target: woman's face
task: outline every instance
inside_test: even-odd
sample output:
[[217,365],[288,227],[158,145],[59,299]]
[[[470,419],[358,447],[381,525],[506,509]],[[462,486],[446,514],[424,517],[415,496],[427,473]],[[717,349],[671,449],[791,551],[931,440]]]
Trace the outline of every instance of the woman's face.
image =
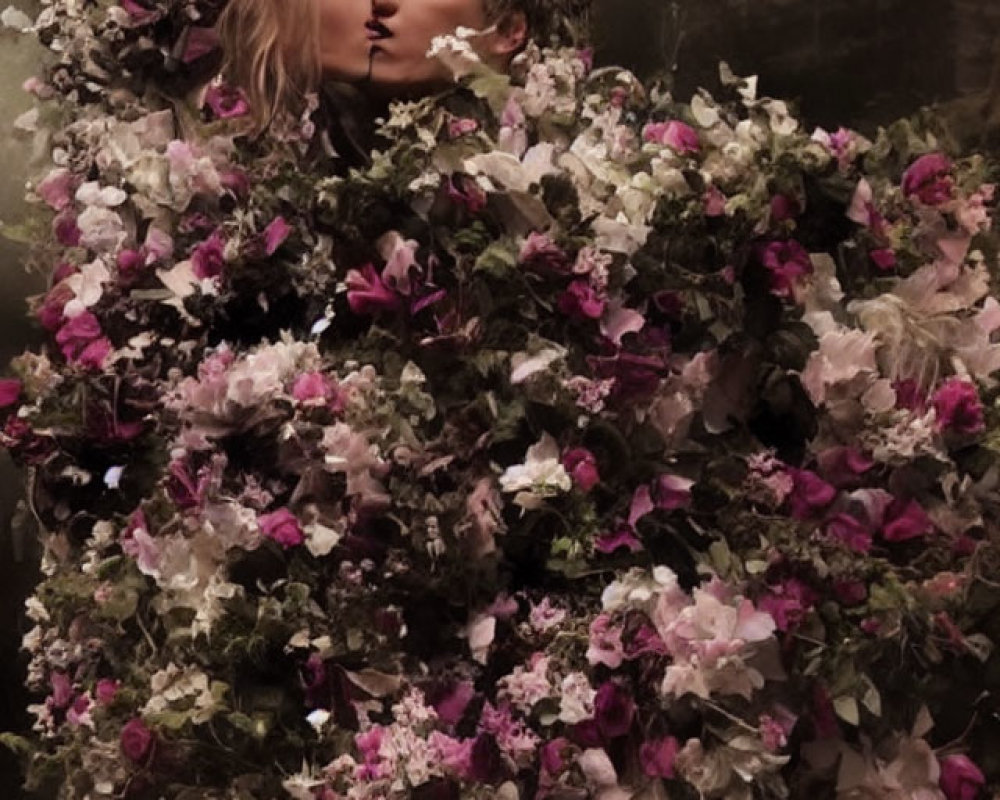
[[369,71],[370,45],[366,23],[372,18],[372,0],[317,0],[319,5],[320,43],[320,57],[322,70],[325,76],[344,81],[358,81],[367,77]]
[[385,93],[411,94],[429,90],[450,80],[452,75],[438,60],[427,58],[427,53],[435,36],[452,33],[460,26],[482,31],[488,24],[482,0],[373,0],[367,33],[371,41],[371,66],[370,79],[374,88]]

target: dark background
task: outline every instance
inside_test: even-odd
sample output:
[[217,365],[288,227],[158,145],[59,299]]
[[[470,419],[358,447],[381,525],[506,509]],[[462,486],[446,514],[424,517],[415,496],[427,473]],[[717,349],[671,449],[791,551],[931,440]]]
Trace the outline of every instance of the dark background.
[[[1000,135],[1000,0],[597,0],[595,39],[598,62],[623,64],[645,77],[669,73],[678,99],[687,99],[696,86],[716,87],[719,60],[727,60],[738,75],[759,74],[761,93],[796,101],[807,126],[852,126],[872,135],[876,127],[934,103],[968,145],[995,150]],[[25,665],[17,650],[24,630],[23,601],[37,578],[37,546],[12,534],[10,524],[24,481],[3,454],[0,458],[0,730],[22,730],[28,721],[23,709],[30,700],[21,689]],[[20,199],[35,156],[45,152],[44,143],[13,137],[9,122],[31,105],[19,85],[35,68],[42,53],[31,43],[7,31],[0,36],[0,221],[15,225],[25,213]],[[0,238],[0,364],[41,340],[26,316],[25,296],[40,290],[43,281],[23,270],[23,248]],[[0,751],[0,798],[20,798],[16,769],[7,754]],[[33,14],[34,0],[20,0],[15,4]]]

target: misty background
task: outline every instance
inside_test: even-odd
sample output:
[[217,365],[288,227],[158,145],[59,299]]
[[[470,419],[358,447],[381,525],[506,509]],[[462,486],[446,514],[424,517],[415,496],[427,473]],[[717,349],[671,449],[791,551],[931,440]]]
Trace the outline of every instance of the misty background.
[[[1000,152],[1000,0],[596,0],[595,41],[597,62],[623,64],[643,77],[670,76],[677,98],[686,99],[697,86],[716,87],[719,61],[726,60],[738,75],[759,74],[761,93],[795,101],[806,124],[833,128],[842,124],[872,135],[879,126],[933,103],[952,124],[959,138],[969,146]],[[18,652],[24,630],[23,601],[37,580],[37,543],[16,538],[11,525],[24,480],[4,453],[0,453],[0,730],[21,730],[30,722],[24,707],[33,700],[22,689],[25,661]],[[14,134],[12,122],[33,104],[20,85],[39,68],[44,52],[29,38],[4,29],[0,35],[0,222],[17,225],[28,212],[23,203],[25,181],[46,167],[33,153],[33,143]],[[24,270],[25,247],[0,237],[0,364],[43,340],[27,315],[25,298],[42,290],[45,280]],[[0,798],[22,798],[14,760],[0,747]],[[34,0],[7,0],[11,4],[34,17],[39,7]]]

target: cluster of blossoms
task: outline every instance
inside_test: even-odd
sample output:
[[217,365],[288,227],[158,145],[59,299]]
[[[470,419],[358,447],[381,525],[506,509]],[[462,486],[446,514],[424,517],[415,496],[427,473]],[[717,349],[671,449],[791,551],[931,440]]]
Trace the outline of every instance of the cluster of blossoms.
[[54,53],[45,75],[28,83],[43,108],[18,122],[50,143],[53,166],[31,189],[45,224],[32,258],[52,279],[33,309],[51,336],[45,347],[17,358],[0,386],[3,444],[30,469],[29,502],[45,538],[44,579],[28,602],[29,685],[38,693],[33,741],[2,737],[26,755],[29,785],[65,798],[534,799],[661,797],[971,800],[999,783],[996,637],[1000,440],[995,402],[1000,355],[993,186],[985,159],[947,157],[941,134],[902,121],[869,140],[849,130],[805,132],[784,102],[758,97],[755,82],[721,70],[722,101],[701,90],[686,104],[616,68],[593,69],[587,51],[526,49],[506,76],[486,70],[460,38],[442,37],[433,50],[463,76],[445,96],[392,105],[370,162],[346,168],[310,115],[281,121],[264,140],[244,137],[244,97],[210,79],[219,61],[211,27],[222,3],[203,0],[48,1],[32,28]]

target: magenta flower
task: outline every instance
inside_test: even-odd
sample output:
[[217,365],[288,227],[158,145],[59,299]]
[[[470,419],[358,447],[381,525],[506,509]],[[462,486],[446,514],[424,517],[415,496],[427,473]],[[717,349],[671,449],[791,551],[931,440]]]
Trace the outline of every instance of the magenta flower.
[[475,132],[479,129],[479,125],[478,121],[472,118],[458,118],[456,117],[449,120],[448,127],[448,133],[450,138],[457,138]]
[[367,264],[360,270],[350,270],[345,279],[348,303],[352,311],[356,314],[373,314],[383,311],[391,311],[398,310],[401,306],[401,298],[385,284],[372,264]]
[[836,495],[836,489],[810,470],[791,469],[790,473],[793,479],[793,489],[787,499],[788,504],[791,515],[798,519],[807,519],[830,504]]
[[58,168],[51,171],[38,185],[35,190],[39,196],[50,208],[56,211],[60,211],[70,205],[76,185],[76,179],[73,173],[64,168]]
[[206,240],[195,247],[191,257],[191,261],[193,272],[199,279],[214,278],[221,274],[225,262],[224,255],[224,242],[220,231],[216,230]]
[[985,777],[976,764],[964,754],[956,754],[939,759],[940,771],[939,785],[948,800],[975,800],[985,782]]
[[269,256],[273,254],[288,238],[292,230],[291,226],[287,223],[283,217],[278,216],[268,224],[264,231],[265,254]]
[[923,413],[926,407],[928,398],[926,394],[915,380],[911,379],[904,379],[893,384],[893,389],[896,395],[896,407],[902,409]]
[[59,330],[55,337],[65,358],[71,363],[79,363],[89,366],[100,366],[111,349],[109,341],[103,337],[99,321],[90,311],[84,312],[66,321]]
[[465,209],[469,213],[474,215],[478,214],[486,207],[487,197],[483,189],[477,184],[473,178],[463,175],[456,178],[449,178],[445,185],[446,196],[458,206]]
[[642,135],[644,141],[657,143],[665,145],[681,155],[697,153],[700,148],[698,134],[693,128],[685,123],[675,120],[666,122],[650,123],[643,128]]
[[934,393],[932,401],[937,416],[936,425],[939,430],[948,430],[960,434],[974,434],[982,432],[985,428],[984,411],[976,387],[969,381],[955,377],[942,384]]
[[297,402],[307,405],[326,405],[337,396],[337,388],[327,376],[319,372],[309,372],[297,376],[292,387],[292,395]]
[[599,319],[604,312],[607,300],[593,288],[588,280],[574,280],[559,297],[557,302],[560,312],[570,317],[578,319]]
[[797,201],[785,194],[776,194],[771,198],[770,207],[770,214],[772,222],[781,222],[792,219],[799,213],[800,209]]
[[135,764],[146,764],[154,751],[156,738],[155,733],[148,728],[141,718],[135,717],[124,725],[120,733],[120,744],[123,755]]
[[769,272],[771,293],[783,299],[793,299],[795,290],[800,280],[813,272],[813,267],[807,251],[795,240],[771,242],[762,248],[761,262]]
[[874,249],[869,252],[869,256],[878,269],[885,271],[891,270],[896,267],[897,261],[893,248],[882,248],[880,249]]
[[643,549],[643,545],[632,528],[627,523],[623,522],[617,527],[603,533],[594,541],[594,549],[605,554],[610,554],[619,549],[625,547],[633,553]]
[[841,542],[851,550],[858,553],[866,553],[870,550],[872,543],[872,533],[869,527],[852,514],[846,513],[839,513],[828,520],[825,530],[828,536]]
[[53,232],[58,242],[63,245],[69,247],[74,247],[79,246],[82,237],[82,233],[77,223],[77,218],[75,213],[69,207],[62,211],[53,219],[52,226]]
[[657,508],[663,510],[674,510],[688,507],[691,502],[691,491],[694,481],[677,475],[669,474],[663,474],[658,477],[653,485],[653,499]]
[[674,763],[679,747],[677,739],[671,736],[650,740],[643,743],[640,748],[640,760],[644,774],[650,777],[670,779],[674,777]]
[[22,390],[22,384],[20,380],[14,379],[0,379],[0,408],[6,408],[15,404],[19,398]]
[[98,704],[105,706],[110,705],[113,701],[117,693],[120,686],[120,681],[105,678],[98,681],[95,688],[95,697]]
[[897,498],[886,512],[886,521],[882,529],[882,535],[885,540],[892,542],[900,542],[920,537],[930,533],[935,529],[933,523],[922,507],[915,500],[903,501]]
[[540,752],[540,762],[543,770],[551,776],[559,775],[568,767],[568,760],[564,752],[573,747],[566,737],[558,737],[542,745]]
[[156,9],[150,9],[136,0],[120,0],[120,5],[127,13],[133,23],[139,25],[148,23],[161,16],[162,12]]
[[826,449],[818,454],[817,461],[819,469],[826,480],[838,487],[842,487],[856,483],[859,477],[874,466],[874,462],[853,446],[837,446]]
[[817,597],[815,592],[798,578],[789,578],[778,585],[770,587],[769,593],[761,597],[757,603],[758,609],[767,612],[773,618],[778,629],[782,631],[787,631],[798,627],[808,612],[815,604]]
[[243,116],[249,113],[250,109],[247,99],[241,89],[225,84],[212,84],[206,92],[205,103],[217,119],[228,119]]
[[286,508],[281,508],[274,512],[258,517],[258,523],[263,534],[285,548],[300,545],[305,540],[305,536],[297,518]]
[[636,708],[632,695],[626,688],[614,681],[608,681],[599,688],[594,699],[595,717],[602,736],[608,739],[618,738],[627,734],[631,727]]
[[931,153],[920,157],[905,171],[902,180],[902,190],[907,197],[916,196],[924,205],[935,206],[951,199],[953,184],[950,173],[952,166],[950,160],[942,153]]
[[587,494],[600,480],[596,459],[592,453],[585,448],[579,447],[567,450],[562,456],[562,464],[578,489]]
[[858,580],[839,579],[834,581],[833,586],[834,593],[840,603],[846,607],[851,607],[859,605],[865,601],[868,596],[868,592],[867,588],[863,582]]

